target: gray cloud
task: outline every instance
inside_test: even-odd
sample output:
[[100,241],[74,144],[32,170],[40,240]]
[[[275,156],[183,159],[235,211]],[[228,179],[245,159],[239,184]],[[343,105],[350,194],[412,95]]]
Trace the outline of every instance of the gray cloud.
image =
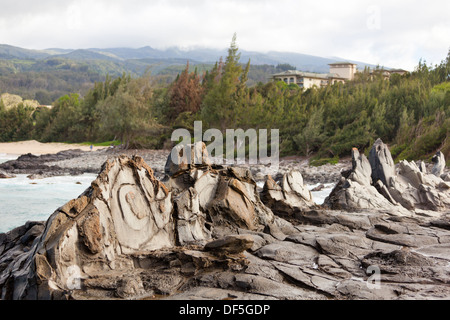
[[125,46],[140,47],[148,45],[158,48],[173,46],[189,47],[198,46],[221,48],[227,47],[233,33],[237,31],[239,47],[246,50],[271,51],[291,51],[326,56],[335,56],[389,66],[395,66],[412,69],[421,57],[432,63],[439,63],[446,55],[450,45],[450,23],[447,15],[450,10],[450,2],[445,0],[433,1],[425,6],[422,1],[355,1],[303,1],[285,0],[269,1],[249,0],[245,1],[229,0],[166,0],[153,1],[133,0],[105,0],[89,1],[85,0],[59,1],[50,0],[32,1],[2,0],[0,15],[0,42],[30,48],[64,47],[68,48],[111,47]]

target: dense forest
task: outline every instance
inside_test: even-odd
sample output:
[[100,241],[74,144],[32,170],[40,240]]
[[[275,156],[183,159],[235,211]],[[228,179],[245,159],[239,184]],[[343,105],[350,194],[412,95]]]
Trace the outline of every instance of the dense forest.
[[450,157],[450,53],[439,65],[429,66],[424,62],[420,61],[414,71],[402,76],[395,74],[387,81],[380,74],[372,76],[367,69],[357,74],[357,78],[344,84],[338,83],[322,88],[302,89],[294,84],[257,80],[249,81],[250,72],[261,77],[291,67],[287,65],[253,67],[250,61],[241,63],[239,51],[234,36],[226,58],[209,67],[186,65],[169,84],[147,73],[142,76],[135,76],[124,73],[118,77],[107,76],[105,81],[97,81],[94,76],[85,82],[95,82],[84,94],[76,93],[66,94],[54,100],[52,108],[34,107],[21,103],[11,107],[0,101],[0,141],[15,141],[33,139],[45,142],[51,141],[74,142],[96,142],[118,140],[126,147],[141,148],[162,148],[171,146],[170,136],[173,129],[182,127],[192,130],[194,121],[203,120],[203,129],[216,128],[223,130],[230,128],[279,129],[281,155],[304,155],[335,162],[339,157],[349,155],[353,146],[366,152],[378,136],[389,144],[395,159],[429,159],[434,152],[441,150],[448,161]]

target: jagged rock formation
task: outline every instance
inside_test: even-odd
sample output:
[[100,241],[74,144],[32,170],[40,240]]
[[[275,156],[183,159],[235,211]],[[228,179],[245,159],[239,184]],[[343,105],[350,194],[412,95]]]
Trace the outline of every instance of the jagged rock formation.
[[[136,254],[191,244],[203,246],[214,235],[215,239],[242,228],[254,231],[261,231],[274,221],[273,213],[262,204],[256,191],[256,185],[246,170],[229,168],[220,171],[207,167],[205,171],[195,168],[178,169],[175,176],[168,183],[169,188],[155,178],[152,169],[139,157],[130,158],[123,156],[106,162],[97,178],[83,194],[60,208],[49,218],[42,233],[28,248],[27,252],[20,252],[24,241],[20,240],[18,244],[11,244],[11,238],[3,239],[7,246],[1,249],[2,261],[0,284],[2,298],[25,299],[48,298],[62,298],[71,288],[71,282],[75,272],[87,287],[85,293],[93,294],[108,282],[116,282],[128,274],[134,279]],[[210,255],[192,251],[189,257],[214,261]],[[140,285],[133,291],[133,295],[145,294]],[[121,286],[117,284],[115,294],[123,295]],[[13,262],[3,258],[18,255]],[[123,291],[130,295],[129,288]]]
[[[344,175],[326,199],[324,203],[334,209],[354,210],[365,209],[374,209],[383,210],[395,214],[410,215],[411,213],[390,198],[385,196],[389,193],[380,180],[373,186],[373,179],[377,176],[372,173],[369,161],[364,154],[360,154],[356,147],[352,151],[352,170]],[[378,163],[376,167],[382,168],[382,164]],[[378,173],[378,176],[386,177],[382,173]]]
[[[380,181],[378,191],[373,185],[369,160],[355,149],[353,153],[353,168],[334,191],[334,203],[353,211],[331,210],[309,205],[308,195],[298,172],[285,174],[279,187],[268,177],[264,196],[260,198],[250,171],[243,168],[210,166],[206,160],[180,167],[167,161],[168,175],[162,182],[156,179],[151,168],[139,157],[117,157],[106,162],[97,178],[83,194],[55,211],[46,223],[30,222],[5,234],[0,234],[0,299],[144,299],[157,297],[168,299],[432,299],[449,297],[450,219],[448,213],[436,211],[434,216],[408,210],[394,200],[385,198],[379,191],[392,192]],[[433,183],[439,198],[441,181],[418,175],[415,167],[404,164],[401,177],[417,184]],[[193,145],[194,150],[204,150],[202,145]],[[397,176],[390,177],[395,186]],[[410,214],[400,214],[401,209]]]
[[200,166],[210,166],[211,162],[206,147],[205,143],[197,143],[193,144],[183,145],[178,145],[174,147],[168,157],[164,170],[167,175],[173,176],[180,172],[183,172],[192,168]]
[[3,277],[0,283],[3,287],[2,298],[9,297],[14,299],[59,298],[70,286],[70,280],[76,270],[83,279],[97,276],[108,270],[128,270],[133,264],[133,259],[128,255],[140,251],[159,249],[175,245],[175,227],[172,215],[172,205],[170,193],[165,186],[153,177],[152,170],[139,157],[133,158],[120,157],[113,161],[106,162],[99,176],[79,198],[72,200],[55,211],[46,223],[42,234],[33,243],[27,252],[20,254],[21,272],[16,272],[16,266],[8,265],[2,272]]
[[[420,169],[415,163],[404,160],[399,163],[396,169],[388,148],[379,138],[374,144],[367,159],[364,155],[360,155],[357,149],[352,149],[352,158],[353,164],[352,169],[337,185],[325,202],[329,207],[337,209],[356,209],[367,208],[384,210],[393,214],[410,215],[419,210],[422,215],[425,211],[448,211],[450,207],[450,184],[434,174],[427,174],[425,169]],[[438,163],[446,163],[440,155]],[[444,169],[438,169],[440,173]]]
[[372,172],[371,174],[373,182],[376,183],[379,179],[385,186],[390,187],[391,182],[391,178],[395,176],[395,169],[394,162],[392,158],[391,154],[387,146],[383,143],[381,139],[377,139],[374,144],[369,154],[369,160]]
[[280,216],[292,216],[296,210],[303,210],[312,208],[314,204],[311,193],[304,185],[302,176],[300,172],[294,170],[284,175],[283,175],[279,186],[271,176],[268,176],[265,183],[261,194],[261,198],[265,205],[269,207],[273,212]]

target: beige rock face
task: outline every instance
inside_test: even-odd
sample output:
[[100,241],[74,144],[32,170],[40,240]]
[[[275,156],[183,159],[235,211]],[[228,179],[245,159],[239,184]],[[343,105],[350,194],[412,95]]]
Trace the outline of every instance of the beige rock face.
[[[91,286],[112,286],[116,296],[123,297],[144,292],[139,279],[124,279],[135,272],[136,255],[186,245],[203,245],[213,239],[213,234],[216,239],[230,232],[236,232],[240,228],[256,231],[261,231],[274,220],[273,214],[260,200],[250,173],[240,169],[231,169],[214,170],[205,162],[178,170],[165,184],[154,177],[152,169],[139,157],[130,158],[122,156],[106,162],[97,178],[79,198],[72,200],[54,212],[45,224],[45,228],[33,244],[29,251],[20,253],[24,263],[18,272],[13,262],[2,271],[1,289],[3,297],[12,297],[13,299],[59,298],[68,290],[81,289],[81,284]],[[246,249],[230,248],[226,252],[240,252]],[[192,253],[191,258],[200,255]],[[196,151],[201,152],[200,144]]]
[[[74,276],[83,279],[108,270],[122,270],[132,266],[133,262],[128,255],[135,252],[167,248],[175,245],[175,226],[172,215],[171,194],[163,184],[154,178],[152,169],[139,157],[130,158],[120,157],[114,160],[106,162],[101,173],[86,191],[77,199],[72,200],[57,210],[49,219],[42,234],[34,244],[31,251],[23,253],[26,263],[22,270],[27,273],[25,279],[15,273],[11,273],[15,298],[35,298],[39,296],[53,296],[71,288]],[[39,270],[37,275],[33,273],[34,269]]]
[[193,144],[183,145],[178,145],[173,148],[171,153],[170,153],[165,166],[165,173],[171,176],[175,175],[180,172],[187,170],[196,166],[197,165],[211,165],[208,152],[206,146],[203,142],[197,142]]
[[294,169],[283,176],[279,186],[270,176],[267,177],[261,196],[264,203],[275,213],[281,216],[292,216],[295,210],[303,210],[308,209],[314,206],[314,202],[311,193],[304,184],[302,176],[300,172]]

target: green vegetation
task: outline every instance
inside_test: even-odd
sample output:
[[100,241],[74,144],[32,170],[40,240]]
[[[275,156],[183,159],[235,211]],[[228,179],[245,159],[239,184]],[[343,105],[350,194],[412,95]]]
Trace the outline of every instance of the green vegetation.
[[[368,74],[368,69],[357,75],[356,79],[345,84],[339,83],[322,88],[304,90],[295,85],[288,85],[283,82],[267,82],[251,80],[252,72],[260,77],[267,72],[274,73],[292,67],[288,65],[268,66],[252,66],[249,61],[241,62],[234,36],[227,56],[209,67],[205,65],[199,66],[188,63],[181,68],[173,67],[168,69],[163,81],[148,72],[142,75],[124,73],[118,76],[106,76],[104,81],[96,81],[83,93],[70,93],[59,96],[53,103],[51,109],[43,107],[33,108],[19,102],[17,106],[6,108],[4,103],[0,100],[0,141],[14,141],[28,139],[43,141],[97,142],[108,141],[119,141],[127,147],[163,148],[173,145],[170,139],[171,132],[176,128],[184,127],[192,131],[194,120],[203,120],[203,130],[218,128],[224,133],[227,128],[257,129],[279,129],[281,155],[314,155],[313,164],[334,163],[341,157],[349,155],[353,146],[366,153],[378,136],[391,146],[393,154],[397,161],[403,159],[429,159],[438,149],[444,153],[446,159],[450,159],[450,78],[450,53],[440,64],[433,67],[420,62],[414,72],[403,76],[393,75],[390,80],[383,79],[381,73]],[[81,64],[71,64],[66,60],[55,58],[47,60],[62,75],[90,74],[91,66],[83,69]],[[26,63],[21,68],[30,68]]]
[[121,141],[118,140],[114,140],[114,141],[94,142],[84,142],[80,144],[87,145],[92,145],[98,147],[118,146],[121,144]]
[[339,162],[339,158],[340,157],[336,156],[333,158],[312,158],[310,162],[311,167],[312,166],[317,166],[315,167],[321,166],[327,164],[336,164]]

